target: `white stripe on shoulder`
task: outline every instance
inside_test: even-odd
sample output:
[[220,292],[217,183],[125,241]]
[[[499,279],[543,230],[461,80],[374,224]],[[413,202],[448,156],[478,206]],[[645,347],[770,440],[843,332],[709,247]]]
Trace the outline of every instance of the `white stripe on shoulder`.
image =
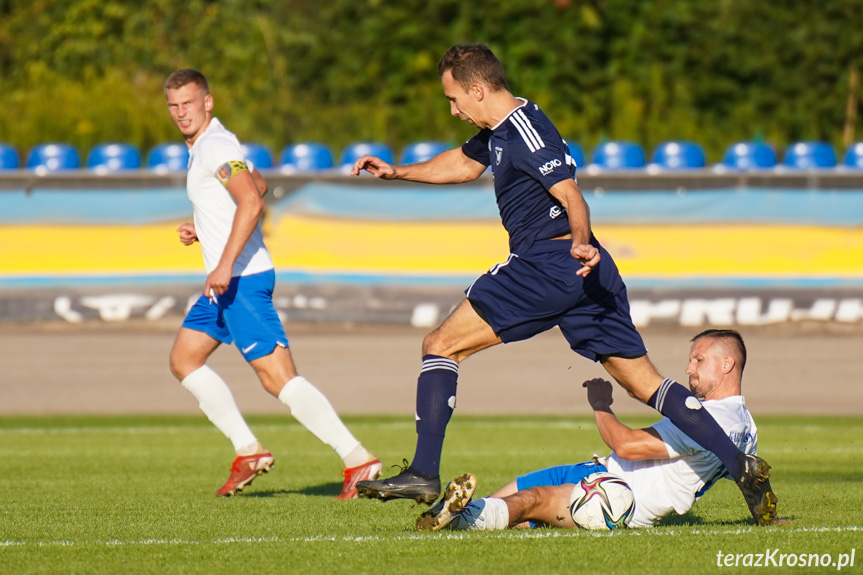
[[516,128],[532,153],[535,153],[539,149],[538,145],[525,130],[525,129],[514,114],[510,119],[510,120]]
[[519,132],[532,153],[546,146],[537,132],[532,126],[521,110],[519,110],[509,118]]
[[518,109],[517,113],[523,120],[526,126],[529,130],[535,137],[540,144],[540,147],[544,148],[545,146],[544,142],[539,134],[532,125],[531,121],[527,117],[522,109]]

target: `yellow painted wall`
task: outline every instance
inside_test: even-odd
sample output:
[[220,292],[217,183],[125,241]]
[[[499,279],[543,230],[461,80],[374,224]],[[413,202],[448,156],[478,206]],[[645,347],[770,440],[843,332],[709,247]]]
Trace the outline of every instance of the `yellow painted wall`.
[[[596,225],[595,233],[616,259],[624,277],[824,277],[863,278],[863,229],[782,225]],[[266,240],[279,270],[324,273],[477,275],[508,256],[507,235],[497,222],[430,223],[416,222],[376,222],[289,215],[266,225]],[[0,276],[90,274],[202,273],[204,267],[198,246],[182,247],[175,231],[180,222],[146,225],[114,226],[0,226]]]

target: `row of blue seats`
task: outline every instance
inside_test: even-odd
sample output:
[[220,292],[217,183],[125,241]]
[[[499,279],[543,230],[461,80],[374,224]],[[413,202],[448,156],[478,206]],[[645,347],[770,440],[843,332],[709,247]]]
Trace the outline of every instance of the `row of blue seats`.
[[[599,145],[593,152],[590,163],[586,165],[583,151],[578,144],[569,144],[570,154],[579,166],[587,166],[588,171],[639,169],[697,169],[706,167],[705,154],[698,144],[684,141],[663,143],[654,150],[651,163],[647,165],[643,148],[636,143],[611,141]],[[302,172],[331,169],[335,166],[332,153],[324,144],[302,143],[285,147],[276,166],[267,147],[257,144],[244,144],[244,153],[256,167],[263,169],[278,168],[285,172]],[[102,144],[92,149],[87,157],[86,168],[98,172],[110,172],[141,169],[142,163],[139,150],[130,144]],[[772,147],[762,142],[739,142],[729,147],[720,166],[729,169],[743,170],[772,168],[777,166],[777,155]],[[807,141],[794,143],[785,152],[783,166],[796,169],[829,169],[837,166],[837,155],[829,143]],[[25,168],[41,172],[75,169],[80,168],[80,158],[75,148],[65,144],[44,144],[29,150]],[[189,152],[183,143],[156,145],[147,156],[145,167],[158,172],[186,170]],[[392,164],[395,156],[386,144],[362,142],[349,145],[342,153],[338,166],[349,165],[364,154],[372,154]],[[417,142],[405,147],[400,158],[401,165],[422,162],[452,147],[442,142]],[[863,170],[863,141],[848,147],[844,157],[844,166]],[[13,147],[0,144],[0,169],[20,169],[19,155]]]

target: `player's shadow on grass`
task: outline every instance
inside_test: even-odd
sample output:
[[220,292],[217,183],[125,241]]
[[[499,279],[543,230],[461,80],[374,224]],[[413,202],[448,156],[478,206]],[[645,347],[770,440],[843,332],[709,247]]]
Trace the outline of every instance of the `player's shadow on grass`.
[[264,498],[271,497],[277,497],[292,494],[297,494],[315,496],[319,496],[334,497],[341,492],[342,484],[338,482],[331,482],[315,486],[308,486],[295,490],[267,490],[244,493],[243,496]]
[[667,516],[657,523],[657,526],[669,527],[673,526],[680,527],[727,526],[753,526],[752,520],[748,518],[742,518],[738,520],[712,521],[707,522],[697,515],[693,514],[691,511],[682,515],[676,515]]

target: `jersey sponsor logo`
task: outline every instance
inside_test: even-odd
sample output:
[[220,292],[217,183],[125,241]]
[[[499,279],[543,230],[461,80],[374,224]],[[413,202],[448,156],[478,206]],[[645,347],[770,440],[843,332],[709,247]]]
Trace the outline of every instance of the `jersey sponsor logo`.
[[242,171],[248,171],[248,168],[245,162],[241,161],[230,161],[219,167],[216,173],[216,176],[223,185],[228,183],[233,176]]
[[550,219],[554,219],[558,217],[562,214],[562,212],[561,208],[557,206],[554,206],[550,209],[549,214]]
[[494,148],[496,160],[496,165],[500,165],[500,163],[502,159],[503,148],[497,146]]
[[562,163],[559,159],[555,158],[538,167],[539,172],[543,177],[553,172],[556,167],[562,166]]

